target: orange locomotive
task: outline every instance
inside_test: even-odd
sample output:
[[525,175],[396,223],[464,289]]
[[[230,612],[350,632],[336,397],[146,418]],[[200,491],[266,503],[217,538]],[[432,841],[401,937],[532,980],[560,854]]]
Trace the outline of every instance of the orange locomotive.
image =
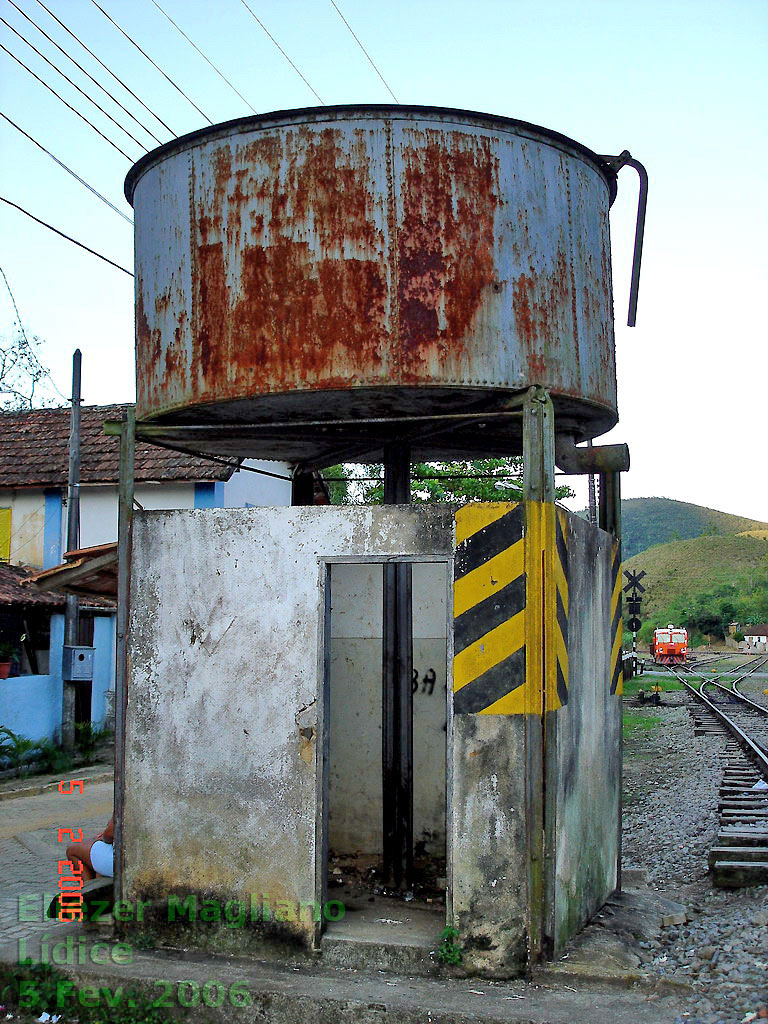
[[688,635],[687,630],[683,627],[675,627],[671,623],[667,627],[657,628],[654,632],[650,648],[650,653],[655,663],[668,665],[675,664],[685,664],[687,659]]

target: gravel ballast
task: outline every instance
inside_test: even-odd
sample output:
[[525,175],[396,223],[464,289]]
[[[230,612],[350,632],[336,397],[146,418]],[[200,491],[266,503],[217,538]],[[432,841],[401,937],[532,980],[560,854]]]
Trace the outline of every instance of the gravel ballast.
[[739,1024],[768,1003],[768,885],[730,891],[713,889],[706,856],[716,841],[718,826],[717,803],[724,759],[725,738],[717,735],[695,736],[684,693],[674,691],[665,695],[665,705],[646,709],[625,705],[625,711],[651,720],[649,728],[635,727],[625,741],[623,847],[623,865],[645,869],[648,885],[688,907],[687,921],[662,928],[660,939],[640,944],[644,969],[670,980],[688,983],[692,989],[689,1014],[677,1020],[707,1024]]

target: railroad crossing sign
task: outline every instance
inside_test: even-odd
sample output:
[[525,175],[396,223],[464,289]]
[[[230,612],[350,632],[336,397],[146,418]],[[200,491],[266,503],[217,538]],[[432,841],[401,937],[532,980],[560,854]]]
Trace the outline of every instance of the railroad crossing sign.
[[634,573],[629,570],[624,570],[623,574],[629,581],[623,588],[624,593],[627,593],[631,590],[637,590],[641,594],[645,592],[645,588],[641,585],[640,580],[647,575],[644,569]]

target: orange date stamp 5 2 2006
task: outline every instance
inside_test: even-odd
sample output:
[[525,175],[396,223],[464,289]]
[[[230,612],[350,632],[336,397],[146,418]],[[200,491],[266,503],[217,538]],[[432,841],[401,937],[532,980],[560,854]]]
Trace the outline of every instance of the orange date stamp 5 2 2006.
[[[83,902],[82,891],[84,884],[82,863],[71,860],[58,860],[58,869],[59,875],[58,884],[60,891],[57,915],[58,920],[68,922],[83,921]],[[83,841],[82,828],[58,828],[58,841],[71,843]],[[63,795],[70,795],[77,791],[83,795],[84,781],[69,780],[58,783],[58,792]]]

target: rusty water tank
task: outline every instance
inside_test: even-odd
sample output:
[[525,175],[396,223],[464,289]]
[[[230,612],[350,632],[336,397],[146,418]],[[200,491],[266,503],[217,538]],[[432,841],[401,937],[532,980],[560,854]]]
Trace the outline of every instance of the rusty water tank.
[[[371,430],[348,420],[499,410],[510,397],[535,383],[550,389],[559,423],[583,438],[598,436],[617,422],[615,362],[608,211],[616,192],[616,174],[606,162],[584,146],[553,131],[508,118],[444,108],[395,106],[343,106],[288,111],[243,118],[188,134],[149,153],[131,169],[125,191],[135,210],[137,414],[146,423],[198,426],[197,449],[296,459],[316,457],[330,438],[362,456]],[[422,438],[419,454],[508,454],[520,447],[509,422],[488,423],[484,431],[465,421]],[[235,425],[276,424],[226,448],[200,425]]]

